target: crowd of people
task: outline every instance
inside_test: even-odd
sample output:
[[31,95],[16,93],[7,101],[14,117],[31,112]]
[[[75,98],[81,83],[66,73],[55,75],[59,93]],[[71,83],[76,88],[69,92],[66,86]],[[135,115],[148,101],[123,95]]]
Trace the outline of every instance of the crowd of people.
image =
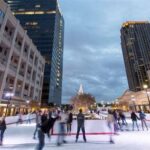
[[[53,133],[53,130],[55,122],[57,121],[59,126],[58,135],[56,144],[59,146],[63,144],[63,143],[67,143],[66,138],[67,135],[71,135],[72,126],[73,116],[72,112],[69,110],[64,110],[56,109],[54,108],[53,110],[49,110],[43,111],[39,110],[35,112],[36,116],[35,120],[36,124],[35,129],[33,133],[33,139],[38,139],[38,143],[36,147],[36,150],[42,150],[45,144],[45,136],[47,136],[50,140]],[[110,131],[110,133],[115,133],[118,131],[129,130],[128,128],[128,124],[124,112],[120,110],[108,110],[107,120],[107,124]],[[135,111],[132,111],[130,117],[132,121],[132,130],[135,131],[135,125],[137,129],[139,132],[139,128],[138,119],[139,121],[140,119],[141,123],[142,130],[145,130],[145,127],[148,131],[148,127],[146,121],[146,116],[144,112],[140,111],[138,115]],[[78,139],[80,130],[82,130],[83,138],[84,142],[86,142],[87,141],[85,131],[85,126],[84,121],[85,123],[85,117],[83,113],[82,114],[82,109],[80,109],[76,119],[77,119],[77,130],[75,142],[78,142]],[[4,134],[6,129],[6,124],[5,117],[2,117],[0,121],[0,145],[4,144],[3,143]],[[17,114],[18,118],[16,123],[18,124],[23,122],[23,114],[19,113]],[[31,113],[30,111],[26,117],[26,123],[29,124],[31,123]],[[110,143],[113,144],[114,142],[113,138],[113,134],[110,134]]]
[[[41,112],[43,111],[37,111],[36,116],[36,125],[35,130],[33,136],[33,137],[35,140],[38,136],[38,141],[39,141],[37,145],[36,150],[42,150],[45,144],[45,135],[47,135],[49,139],[50,138],[52,133],[53,133],[53,127],[56,120],[58,121],[59,126],[59,130],[57,140],[57,146],[59,146],[64,143],[67,143],[66,138],[65,140],[66,135],[71,135],[71,129],[72,127],[73,115],[71,111],[68,111],[64,110],[60,111],[55,109],[52,111],[47,111]],[[78,140],[80,129],[81,129],[83,134],[83,138],[84,142],[86,142],[85,129],[84,122],[85,118],[83,113],[82,112],[82,108],[81,110],[80,108],[79,113],[77,116],[77,131],[76,138],[75,142],[79,141]],[[67,133],[65,130],[67,127]]]
[[[124,113],[122,110],[108,110],[107,120],[108,126],[108,127],[112,133],[113,132],[113,130],[115,134],[118,131],[128,130],[126,131],[130,130],[129,129],[125,114]],[[136,130],[135,129],[135,124],[136,126],[138,131],[139,131],[139,127],[138,120],[140,120],[142,129],[143,131],[146,128],[148,131],[148,126],[146,122],[146,115],[143,111],[139,111],[138,114],[133,110],[132,112],[131,110],[130,118],[132,122],[132,131]],[[114,143],[114,141],[111,133],[110,135],[110,143]]]
[[[128,124],[126,118],[126,117],[123,111],[119,110],[120,111],[115,110],[109,110],[108,113],[109,114],[110,112],[109,111],[111,111],[112,116],[113,114],[114,130],[115,131],[119,131],[117,130],[123,131],[125,127],[127,131],[128,129],[129,131],[128,126]],[[132,122],[132,131],[136,130],[135,129],[135,124],[136,126],[138,131],[139,131],[139,127],[138,120],[140,120],[142,129],[143,131],[146,128],[148,131],[148,127],[146,121],[146,115],[143,111],[139,111],[137,114],[134,110],[132,112],[131,110],[130,118]]]

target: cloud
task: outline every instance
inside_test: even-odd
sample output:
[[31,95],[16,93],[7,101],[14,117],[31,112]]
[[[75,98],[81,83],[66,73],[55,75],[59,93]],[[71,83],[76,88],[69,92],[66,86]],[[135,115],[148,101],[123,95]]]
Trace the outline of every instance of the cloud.
[[65,30],[64,53],[64,59],[63,82],[63,92],[62,99],[64,104],[76,93],[79,88],[79,86],[82,82],[84,89],[84,91],[92,94],[96,97],[97,101],[104,100],[113,100],[119,96],[128,88],[125,70],[120,42],[120,29],[123,22],[130,20],[149,20],[150,9],[148,4],[150,3],[148,0],[143,0],[142,2],[139,0],[67,0],[59,2],[62,10],[65,21]]

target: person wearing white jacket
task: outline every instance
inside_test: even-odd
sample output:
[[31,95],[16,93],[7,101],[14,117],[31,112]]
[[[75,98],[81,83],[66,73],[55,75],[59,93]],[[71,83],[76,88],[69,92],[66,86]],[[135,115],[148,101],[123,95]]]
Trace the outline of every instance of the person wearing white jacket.
[[65,135],[66,131],[65,130],[65,126],[67,122],[68,118],[68,115],[66,111],[62,112],[60,112],[59,119],[59,132],[57,142],[57,146],[59,146],[63,143],[66,143],[65,139]]
[[108,126],[109,129],[111,133],[110,134],[110,143],[113,144],[114,144],[114,141],[112,135],[114,131],[114,120],[115,122],[112,110],[108,110],[107,122]]

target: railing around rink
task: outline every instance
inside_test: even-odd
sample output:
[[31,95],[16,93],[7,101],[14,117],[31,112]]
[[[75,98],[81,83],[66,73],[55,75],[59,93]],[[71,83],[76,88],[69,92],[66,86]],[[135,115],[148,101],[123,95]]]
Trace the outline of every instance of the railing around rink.
[[[107,121],[105,120],[85,120],[85,129],[86,135],[107,135],[112,134],[119,135],[116,133],[114,133],[113,127],[111,132],[109,128],[108,129]],[[71,135],[76,135],[77,129],[77,120],[73,120],[72,125],[72,126],[71,129],[72,127]],[[52,135],[58,135],[59,133],[59,121],[56,121],[53,129]],[[82,134],[82,131],[80,131],[80,134]]]
[[[102,119],[96,119],[98,120],[89,119],[91,120],[87,119],[85,121],[85,127],[86,135],[105,135],[114,134],[114,131],[110,131],[107,125],[107,120],[106,122],[105,117],[101,116],[99,117]],[[6,117],[6,123],[7,125],[16,124],[18,122],[19,116],[8,116],[10,117]],[[59,121],[56,121],[52,130],[51,134],[55,136],[59,134]],[[72,130],[71,135],[76,135],[77,125],[77,120],[73,120],[72,125]],[[27,121],[28,119],[28,115],[22,115],[22,123]],[[35,120],[35,114],[31,114],[33,115],[30,115],[30,120]],[[80,134],[82,134],[81,132]]]
[[[9,116],[5,118],[6,124],[8,125],[17,123],[19,119],[19,115],[15,116]],[[29,116],[27,115],[22,115],[21,119],[23,119],[21,121],[23,122],[27,121]],[[36,116],[35,114],[31,114],[30,116],[30,120],[35,120]]]

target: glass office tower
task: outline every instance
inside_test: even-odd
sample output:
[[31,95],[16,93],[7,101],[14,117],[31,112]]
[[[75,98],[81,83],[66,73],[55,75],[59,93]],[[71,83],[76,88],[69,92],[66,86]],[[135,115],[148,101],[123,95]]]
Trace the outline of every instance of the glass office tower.
[[63,48],[64,26],[64,20],[60,10],[58,1],[56,0],[5,0],[10,6],[15,15],[20,22],[20,23],[24,28],[29,36],[45,58],[46,61],[45,68],[43,85],[42,96],[42,101],[43,105],[46,104],[50,103],[61,104],[62,86],[62,82],[63,60]]
[[138,91],[143,90],[143,86],[144,84],[148,85],[149,88],[150,86],[150,23],[145,21],[143,22],[136,21],[132,22],[127,22],[123,23],[121,30],[121,40],[122,50],[124,58],[125,65],[127,77],[128,79],[129,89],[133,91]]

